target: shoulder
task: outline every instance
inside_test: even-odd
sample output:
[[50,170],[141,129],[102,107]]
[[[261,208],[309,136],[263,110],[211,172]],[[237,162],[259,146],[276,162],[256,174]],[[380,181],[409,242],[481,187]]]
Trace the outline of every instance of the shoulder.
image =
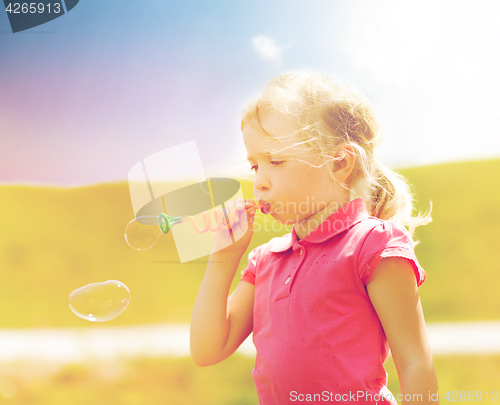
[[370,253],[382,250],[389,247],[413,250],[414,248],[414,242],[408,230],[404,226],[397,223],[392,220],[383,220],[376,218],[370,217],[371,221],[367,219],[360,248],[360,255],[363,255],[363,252]]
[[382,220],[375,218],[375,223],[367,229],[358,252],[357,268],[364,285],[367,284],[381,259],[391,257],[403,258],[409,260],[414,270],[418,285],[422,284],[426,277],[426,273],[419,264],[414,251],[414,241],[408,230],[403,226],[391,220]]
[[369,216],[350,227],[342,239],[344,244],[346,244],[350,246],[354,254],[359,254],[367,249],[369,250],[381,246],[395,238],[400,238],[404,243],[413,245],[411,236],[404,226],[399,225],[391,220],[382,220],[375,217]]
[[352,231],[358,234],[358,237],[362,243],[362,249],[373,247],[375,245],[383,245],[386,243],[390,242],[391,244],[402,245],[413,248],[414,246],[414,242],[408,230],[404,226],[397,223],[392,220],[384,220],[374,217],[368,217],[354,226]]

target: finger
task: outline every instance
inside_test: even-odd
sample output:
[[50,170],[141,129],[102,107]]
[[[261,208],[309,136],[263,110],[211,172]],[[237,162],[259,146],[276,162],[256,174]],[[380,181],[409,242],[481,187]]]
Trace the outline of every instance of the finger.
[[224,215],[225,221],[226,222],[228,221],[230,212],[234,207],[235,203],[233,200],[229,200],[222,211]]
[[231,223],[231,225],[238,224],[236,223],[240,222],[239,213],[236,207],[235,207],[230,211],[229,220]]
[[251,199],[247,199],[246,201],[245,199],[245,204],[247,208],[250,207],[252,207],[256,205],[257,204],[255,200]]
[[240,211],[244,209],[246,204],[245,203],[245,199],[242,197],[238,197],[236,201],[236,208]]
[[223,210],[222,210],[218,208],[214,210],[214,216],[216,224],[218,229],[216,233],[219,234],[223,233],[227,233],[229,234],[228,224],[225,219]]
[[224,210],[228,213],[235,207],[236,203],[234,200],[228,200],[226,204]]
[[240,217],[241,219],[240,223],[236,227],[232,229],[235,240],[237,240],[246,235],[249,235],[249,232],[253,232],[253,227],[255,216],[256,209],[252,207],[253,208],[247,208],[246,212]]
[[254,217],[257,209],[254,207],[247,207],[246,212],[246,218],[249,220]]
[[245,202],[243,197],[239,197],[233,203],[229,212],[230,214],[230,221],[232,217],[232,220],[233,224],[239,223],[241,220],[240,215],[240,211],[242,211],[245,207]]
[[236,224],[240,222],[239,213],[236,206],[236,201],[232,200],[229,200],[227,204],[224,211],[225,211],[226,222],[228,223],[228,227],[231,228]]
[[243,197],[238,197],[235,203],[235,210],[237,211],[234,219],[234,223],[238,223],[241,222],[241,210],[242,212],[245,208],[245,201]]

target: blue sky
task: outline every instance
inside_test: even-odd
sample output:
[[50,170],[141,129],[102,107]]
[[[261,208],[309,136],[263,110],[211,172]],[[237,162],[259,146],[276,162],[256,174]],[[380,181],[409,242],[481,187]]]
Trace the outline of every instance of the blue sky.
[[129,169],[145,157],[180,143],[195,140],[206,172],[243,161],[246,156],[239,128],[239,115],[244,105],[271,78],[279,73],[295,71],[320,71],[341,77],[367,93],[379,113],[386,138],[379,158],[395,168],[451,161],[500,157],[500,138],[497,127],[500,109],[497,95],[500,89],[498,48],[500,7],[493,1],[472,2],[443,0],[401,1],[216,1],[197,2],[93,0],[80,0],[79,4],[67,14],[39,27],[15,34],[11,34],[6,12],[0,11],[0,171],[0,183],[53,184],[71,186],[126,180]]

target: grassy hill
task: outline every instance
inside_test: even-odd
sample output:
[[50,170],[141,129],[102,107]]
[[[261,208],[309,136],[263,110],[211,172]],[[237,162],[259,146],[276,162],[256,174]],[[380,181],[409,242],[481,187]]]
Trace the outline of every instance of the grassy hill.
[[[160,322],[187,322],[206,266],[207,257],[180,264],[172,234],[161,237],[153,248],[147,251],[135,251],[127,245],[123,236],[125,227],[133,217],[127,183],[76,188],[48,188],[4,185],[0,187],[0,327],[31,327],[88,326],[88,322],[81,320],[71,313],[68,306],[68,296],[71,291],[86,284],[113,279],[120,280],[130,288],[132,298],[128,310],[107,324],[118,325]],[[420,290],[427,321],[490,319],[497,318],[500,313],[500,265],[496,255],[500,240],[500,188],[496,177],[500,172],[500,160],[492,160],[431,166],[400,170],[415,187],[420,211],[427,211],[431,199],[434,206],[432,223],[417,230],[417,237],[422,241],[416,250],[419,261],[428,274],[428,278]],[[256,233],[248,251],[277,235],[272,231]],[[246,182],[243,187],[245,198],[253,198],[252,185]],[[246,266],[246,254],[240,264],[240,271]],[[264,217],[259,213],[256,221],[262,221]]]
[[418,209],[423,212],[429,208],[429,200],[433,201],[433,222],[417,230],[417,238],[422,241],[415,249],[420,262],[428,274],[428,280],[421,286],[421,294],[427,321],[431,321],[499,319],[500,313],[500,262],[497,255],[500,243],[500,161],[500,160],[475,161],[436,165],[402,170],[401,172],[414,185]]

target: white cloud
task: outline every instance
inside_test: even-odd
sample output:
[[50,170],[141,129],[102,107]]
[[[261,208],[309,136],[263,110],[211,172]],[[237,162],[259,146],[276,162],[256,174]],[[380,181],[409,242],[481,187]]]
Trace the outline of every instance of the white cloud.
[[500,69],[500,55],[495,50],[500,42],[500,2],[496,0],[486,0],[474,3],[463,0],[380,0],[376,2],[368,0],[357,0],[350,3],[349,38],[345,45],[351,65],[373,85],[374,101],[382,119],[388,144],[385,154],[388,163],[397,166],[433,163],[456,160],[500,156],[500,139],[498,132],[500,79],[498,73]]
[[274,62],[281,63],[283,54],[283,52],[286,48],[278,45],[275,40],[265,35],[260,35],[252,38],[251,41],[252,45],[257,52],[263,59],[268,60]]
[[428,83],[430,78],[435,86],[442,89],[453,86],[456,81],[473,80],[479,76],[496,74],[499,63],[497,53],[491,50],[497,48],[500,35],[498,20],[500,9],[498,2],[493,0],[483,2],[479,4],[453,0],[421,0],[417,3],[409,0],[382,0],[378,2],[357,1],[353,10],[354,20],[351,26],[349,46],[349,54],[354,65],[361,70],[367,71],[383,82],[397,83],[400,87],[405,88],[415,85],[415,81]]

